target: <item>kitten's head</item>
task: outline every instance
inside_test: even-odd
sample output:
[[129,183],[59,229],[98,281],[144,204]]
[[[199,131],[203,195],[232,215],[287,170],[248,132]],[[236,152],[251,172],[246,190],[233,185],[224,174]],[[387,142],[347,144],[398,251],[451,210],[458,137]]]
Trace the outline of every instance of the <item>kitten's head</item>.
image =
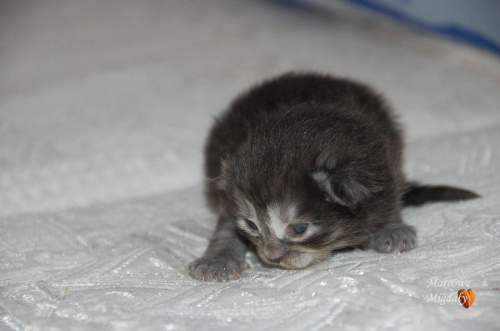
[[[239,233],[253,243],[261,259],[267,264],[289,269],[301,269],[321,261],[330,255],[332,250],[360,245],[367,240],[367,230],[362,218],[361,206],[371,193],[363,184],[362,172],[340,168],[319,158],[310,170],[300,166],[288,170],[270,165],[245,164],[236,164],[237,160],[226,160],[222,166],[222,174],[217,186],[224,192],[228,218],[233,220]],[[255,167],[252,171],[248,171],[248,165]]]

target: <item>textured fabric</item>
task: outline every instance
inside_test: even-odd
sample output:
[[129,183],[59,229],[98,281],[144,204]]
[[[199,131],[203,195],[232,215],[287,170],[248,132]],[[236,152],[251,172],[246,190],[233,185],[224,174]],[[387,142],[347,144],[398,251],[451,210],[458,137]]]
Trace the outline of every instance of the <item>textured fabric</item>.
[[[0,316],[0,329],[232,329],[315,330],[333,327],[345,329],[498,329],[500,304],[500,205],[500,64],[483,54],[450,44],[443,44],[360,17],[343,8],[334,13],[310,8],[287,8],[256,1],[74,1],[59,2],[3,1],[0,10]],[[248,253],[250,268],[238,282],[200,283],[186,276],[186,265],[204,252],[216,219],[204,205],[201,183],[202,144],[213,118],[240,90],[265,77],[293,69],[329,72],[371,83],[391,101],[404,123],[408,144],[405,168],[410,179],[473,189],[483,196],[478,200],[405,209],[404,219],[419,230],[419,248],[409,253],[384,255],[369,251],[342,252],[307,270],[291,271],[263,267],[253,253]],[[466,311],[457,301],[456,292],[462,287],[476,291],[475,303]]]

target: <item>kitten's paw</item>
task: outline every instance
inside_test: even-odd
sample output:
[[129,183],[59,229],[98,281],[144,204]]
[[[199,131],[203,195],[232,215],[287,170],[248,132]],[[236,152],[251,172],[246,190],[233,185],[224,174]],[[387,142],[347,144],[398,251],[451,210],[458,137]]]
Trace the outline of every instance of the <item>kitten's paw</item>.
[[417,247],[417,237],[416,232],[414,228],[403,223],[400,227],[393,229],[382,229],[376,232],[372,237],[371,241],[371,245],[373,249],[379,252],[386,253],[390,253],[396,250],[401,251],[399,252],[409,251]]
[[241,262],[223,257],[201,257],[190,264],[188,268],[188,274],[195,279],[205,281],[224,281],[233,280],[241,278],[242,271],[248,269],[249,265],[245,262]]

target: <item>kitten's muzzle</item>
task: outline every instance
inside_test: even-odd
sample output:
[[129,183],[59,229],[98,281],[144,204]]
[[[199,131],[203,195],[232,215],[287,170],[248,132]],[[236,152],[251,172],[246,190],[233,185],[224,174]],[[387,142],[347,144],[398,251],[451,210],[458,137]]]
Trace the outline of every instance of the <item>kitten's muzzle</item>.
[[280,263],[280,262],[286,253],[286,251],[283,247],[273,246],[266,246],[263,251],[265,257],[269,262],[274,263]]

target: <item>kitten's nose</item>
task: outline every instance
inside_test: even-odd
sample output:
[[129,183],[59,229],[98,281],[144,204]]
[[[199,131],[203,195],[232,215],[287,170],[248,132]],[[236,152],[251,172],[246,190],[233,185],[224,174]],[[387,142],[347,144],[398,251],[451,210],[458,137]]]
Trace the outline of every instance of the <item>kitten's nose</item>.
[[269,261],[275,263],[279,263],[285,254],[285,250],[281,247],[265,247],[264,250],[264,254]]
[[275,258],[274,259],[268,258],[269,261],[273,263],[279,263],[281,261],[282,255],[281,257]]

